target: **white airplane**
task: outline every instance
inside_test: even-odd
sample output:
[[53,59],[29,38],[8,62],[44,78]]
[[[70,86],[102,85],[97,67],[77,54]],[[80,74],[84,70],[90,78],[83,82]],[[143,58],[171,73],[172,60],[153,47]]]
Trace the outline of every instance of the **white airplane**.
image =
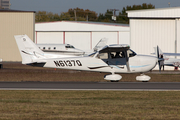
[[85,53],[85,52],[81,50],[76,48],[73,46],[69,44],[37,44],[38,47],[44,52],[54,54],[60,54],[75,55],[84,55]]
[[44,52],[51,54],[59,54],[74,55],[78,55],[76,56],[83,55],[87,55],[92,54],[92,53],[97,51],[101,49],[105,46],[107,42],[107,38],[102,38],[97,44],[94,48],[93,50],[86,50],[84,51],[76,48],[72,45],[68,44],[37,44],[38,47]]
[[161,61],[160,60],[159,67],[160,72],[161,71],[162,66],[164,71],[164,66],[166,66],[179,67],[180,69],[180,59],[172,58],[168,57],[171,56],[180,56],[180,54],[178,53],[163,53],[159,47],[157,46],[155,49],[155,54],[159,57],[157,58],[161,58],[165,59]]
[[[147,72],[151,70],[156,66],[158,59],[158,58],[153,56],[139,55],[132,51],[129,46],[124,44],[120,44],[108,45],[103,48],[100,50],[86,57],[80,56],[56,56],[49,56],[39,49],[30,39],[27,35],[18,35],[14,36],[22,58],[22,64],[23,64],[42,67],[53,68],[65,69],[78,70],[88,71],[101,72],[112,73],[108,75],[103,76],[105,80],[114,81],[118,81],[123,77],[120,75],[116,73],[143,73]],[[141,75],[136,77],[136,80],[143,81],[149,81],[150,77],[146,75],[142,74]]]

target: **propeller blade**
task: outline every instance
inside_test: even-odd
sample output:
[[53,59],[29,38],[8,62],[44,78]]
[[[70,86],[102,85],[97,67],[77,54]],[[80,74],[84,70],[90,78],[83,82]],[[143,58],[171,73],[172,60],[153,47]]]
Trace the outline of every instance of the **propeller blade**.
[[159,47],[157,45],[157,54],[158,62],[159,70],[161,73],[161,69],[164,64],[164,62],[163,53],[161,52],[160,51]]
[[158,60],[159,72],[161,72],[161,67],[159,59],[159,47],[157,45],[157,56]]
[[130,72],[129,62],[129,58],[127,54],[127,49],[125,52],[124,50],[126,61],[127,71]]
[[159,47],[157,45],[157,58],[159,58]]

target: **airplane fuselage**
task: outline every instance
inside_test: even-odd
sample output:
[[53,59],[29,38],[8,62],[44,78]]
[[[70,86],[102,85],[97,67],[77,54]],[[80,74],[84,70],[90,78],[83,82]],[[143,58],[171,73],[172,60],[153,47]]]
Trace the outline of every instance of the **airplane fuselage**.
[[[88,71],[101,72],[105,72],[124,73],[130,73],[145,72],[149,71],[155,67],[156,66],[157,58],[150,56],[145,56],[137,55],[133,57],[130,57],[129,59],[129,63],[130,71],[128,71],[127,66],[124,62],[126,60],[122,60],[125,58],[109,59],[108,58],[105,62],[104,60],[93,57],[76,57],[62,58],[52,59],[48,59],[43,67],[55,68],[64,69],[79,70]],[[107,60],[110,63],[114,63],[112,64],[107,64]]]

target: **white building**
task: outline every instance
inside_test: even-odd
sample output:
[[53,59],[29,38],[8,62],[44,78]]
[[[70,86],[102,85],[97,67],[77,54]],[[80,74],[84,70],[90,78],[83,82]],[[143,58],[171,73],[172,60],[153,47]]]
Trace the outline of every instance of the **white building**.
[[35,43],[41,44],[43,43],[60,44],[64,44],[66,43],[71,44],[77,48],[84,50],[94,49],[93,48],[99,41],[99,40],[103,38],[107,38],[108,39],[108,43],[106,44],[129,44],[130,36],[129,38],[130,32],[130,30],[128,25],[116,24],[102,23],[90,22],[62,21],[57,21],[59,22],[54,22],[36,23],[35,26]]
[[127,11],[128,15],[130,19],[130,45],[132,49],[138,53],[145,54],[149,54],[153,52],[154,52],[153,46],[154,47],[159,46],[163,52],[167,52],[180,53],[180,7],[172,7],[174,8],[155,9],[141,10]]

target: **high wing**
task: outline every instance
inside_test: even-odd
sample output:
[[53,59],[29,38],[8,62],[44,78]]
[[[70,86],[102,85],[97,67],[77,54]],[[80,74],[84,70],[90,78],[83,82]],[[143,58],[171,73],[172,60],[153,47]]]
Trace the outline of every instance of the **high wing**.
[[100,50],[99,51],[100,53],[107,52],[115,52],[122,51],[126,51],[130,48],[129,45],[125,44],[116,44],[112,45],[107,45]]
[[180,53],[163,53],[163,55],[168,56],[180,56]]

